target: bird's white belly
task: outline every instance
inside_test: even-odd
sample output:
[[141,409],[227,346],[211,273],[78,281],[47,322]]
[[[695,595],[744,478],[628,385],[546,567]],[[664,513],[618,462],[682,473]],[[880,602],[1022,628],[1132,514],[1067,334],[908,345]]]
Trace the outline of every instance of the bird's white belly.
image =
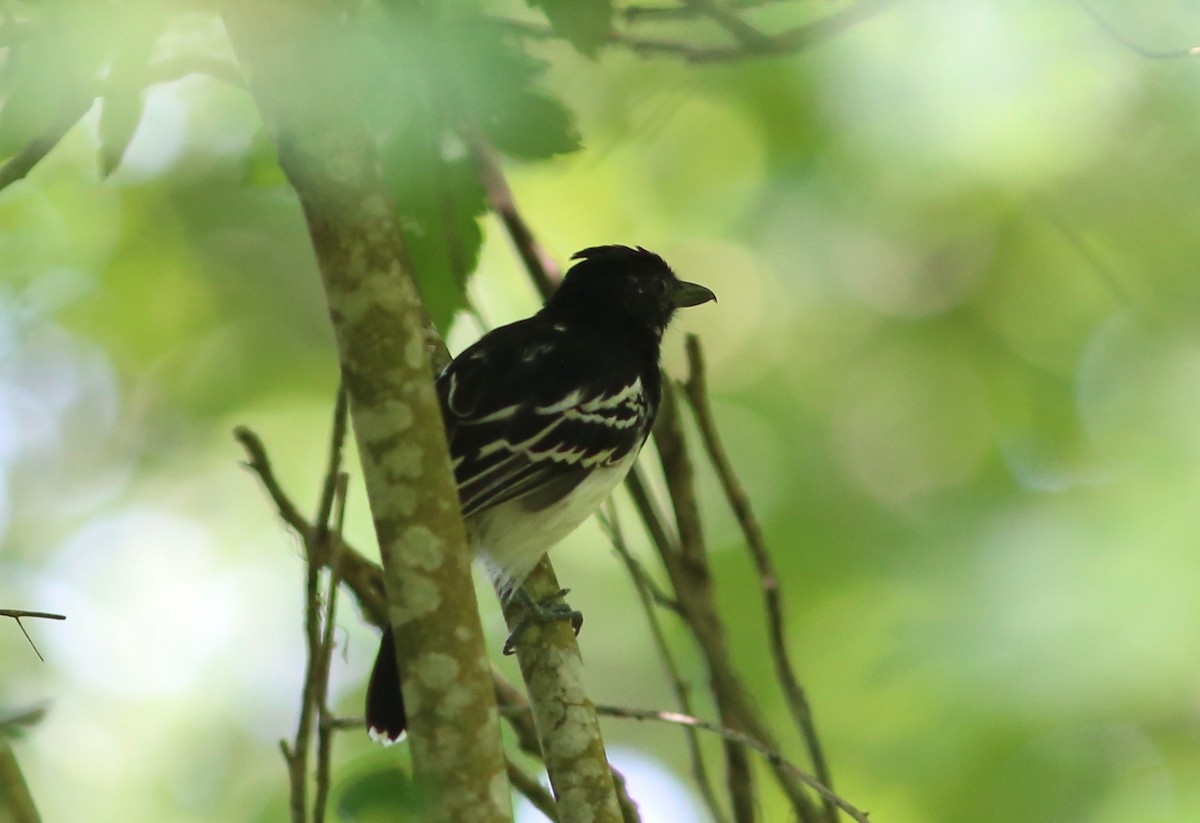
[[[586,520],[625,477],[636,459],[638,450],[634,450],[619,463],[609,467],[595,470],[563,499],[540,511],[533,517],[522,508],[521,499],[511,500],[480,513],[468,521],[468,530],[474,550],[484,561],[495,584],[505,599],[521,584],[546,552]],[[509,526],[516,521],[532,527],[516,531]]]

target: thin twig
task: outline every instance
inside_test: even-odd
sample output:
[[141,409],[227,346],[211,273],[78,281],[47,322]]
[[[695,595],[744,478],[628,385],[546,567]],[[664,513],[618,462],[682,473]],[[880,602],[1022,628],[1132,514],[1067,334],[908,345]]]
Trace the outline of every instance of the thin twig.
[[275,475],[261,438],[246,426],[236,426],[233,431],[234,437],[243,447],[247,454],[247,460],[242,464],[255,473],[270,497],[282,520],[303,538],[311,530],[307,519],[303,516],[284,491]]
[[[690,696],[691,688],[684,678],[667,643],[664,631],[655,609],[655,597],[651,590],[649,579],[628,550],[618,517],[616,507],[610,498],[606,511],[600,518],[614,548],[625,563],[635,584],[645,617],[650,627],[652,636],[680,710],[689,715],[694,713]],[[697,735],[693,729],[684,729],[694,780],[715,823],[724,823],[728,819],[721,807],[709,778]]]
[[[714,590],[694,483],[694,471],[680,424],[673,387],[668,381],[664,386],[654,436],[674,514],[679,536],[678,550],[661,556],[681,608],[681,613],[704,657],[709,674],[710,687],[722,721],[727,725],[768,739],[764,729],[754,719],[744,685],[736,672],[728,651],[728,639],[716,607]],[[725,741],[726,782],[735,820],[741,823],[755,819],[753,774],[744,749]],[[815,812],[801,788],[788,793],[794,809],[806,823],[815,823]]]
[[[704,15],[704,11],[689,4],[675,6],[629,6],[621,11],[621,16],[630,23],[688,20],[692,20]],[[790,2],[795,0],[730,0],[723,5],[727,9],[733,11],[751,11],[758,8]]]
[[45,662],[45,659],[29,634],[22,622],[22,618],[35,618],[59,620],[66,620],[65,615],[36,611],[5,609],[0,609],[0,617],[8,617],[14,619],[22,633],[40,661]]
[[293,823],[307,823],[307,779],[308,755],[317,703],[316,698],[321,688],[319,666],[321,637],[320,624],[320,566],[310,562],[306,565],[305,614],[304,630],[307,658],[306,671],[302,690],[299,717],[294,740],[290,748],[284,748],[288,769],[289,785],[289,808]]
[[478,177],[487,194],[491,208],[499,215],[513,244],[542,297],[546,298],[554,291],[562,276],[551,257],[537,242],[531,230],[517,208],[514,196],[508,184],[495,151],[476,129],[464,128],[460,130],[475,165]]
[[559,820],[557,809],[553,796],[542,784],[523,770],[509,758],[507,762],[507,771],[510,784],[518,791],[549,820],[555,823]]
[[[317,735],[317,756],[313,810],[313,823],[324,823],[331,786],[333,733],[335,729],[334,718],[328,704],[329,677],[335,641],[337,597],[340,581],[335,569],[330,571],[325,599],[324,628],[320,651],[320,663],[319,692],[316,696],[318,716]],[[349,476],[339,471],[334,488],[331,529],[324,529],[326,535],[341,539],[343,533]],[[333,436],[331,440],[331,468],[340,466],[346,423],[346,398],[344,388],[339,388]]]
[[327,467],[314,521],[309,560],[313,562],[312,548],[325,549],[330,531],[331,519],[339,487],[344,487],[345,482],[341,467],[348,421],[348,399],[344,384],[340,382],[336,395],[334,414],[329,447]]
[[[609,42],[643,55],[663,55],[679,57],[689,62],[702,63],[726,62],[753,58],[793,54],[826,42],[849,29],[891,8],[903,0],[862,0],[862,2],[818,20],[791,28],[768,37],[759,45],[711,46],[671,40],[643,37],[621,32],[610,32]],[[537,39],[554,39],[560,37],[555,30],[543,25],[505,19],[497,21],[517,34]]]
[[493,684],[500,715],[508,722],[516,737],[518,747],[527,754],[538,759],[543,759],[540,742],[534,724],[531,707],[527,698],[519,689],[497,672],[493,672]]
[[664,517],[652,495],[641,467],[635,464],[626,479],[625,485],[630,494],[635,506],[652,542],[660,556],[678,551],[678,538],[668,531]]
[[[319,679],[320,687],[316,696],[318,713],[317,736],[317,755],[315,777],[315,788],[312,817],[313,823],[324,823],[331,786],[333,733],[332,714],[328,705],[329,676],[335,640],[337,594],[340,582],[335,573],[330,573],[325,600],[324,621],[324,632],[321,643],[320,654],[321,675]],[[340,487],[344,496],[345,483]]]
[[16,619],[29,618],[49,619],[62,621],[66,620],[66,616],[61,614],[45,612],[14,609],[0,609],[0,617],[7,617]]
[[[708,397],[705,364],[699,341],[694,334],[685,339],[690,374],[683,388],[694,414],[705,450],[719,478],[722,488],[740,526],[749,552],[757,570],[766,613],[771,656],[790,710],[805,742],[818,780],[829,788],[833,786],[829,767],[817,734],[811,708],[790,659],[784,631],[784,611],[779,579],[770,556],[762,530],[754,513],[749,498],[734,471],[716,427]],[[831,823],[837,819],[836,810],[826,797],[826,816]]]
[[744,47],[750,49],[769,48],[771,38],[746,22],[736,11],[713,0],[682,0],[686,5],[696,10],[697,13],[708,17],[720,25]]
[[[345,503],[346,477],[340,470],[347,427],[348,408],[345,390],[339,386],[332,422],[327,465],[314,523],[297,529],[303,538],[307,561],[305,595],[305,633],[307,662],[296,734],[291,747],[281,743],[288,769],[289,785],[289,808],[293,823],[305,823],[307,819],[308,765],[316,724],[317,769],[316,790],[312,812],[313,823],[323,823],[330,782],[331,731],[326,723],[329,668],[334,640],[337,575],[331,572],[327,596],[322,604],[321,583],[323,569],[332,553],[333,536],[340,538]],[[240,427],[235,433],[251,455],[251,464],[268,487],[280,510],[294,507],[275,481],[262,443],[248,430]],[[292,517],[302,519],[297,511]]]
[[635,558],[630,551],[619,526],[615,507],[610,499],[606,509],[597,513],[597,518],[602,528],[608,537],[611,545],[626,567],[639,590],[643,589],[652,603],[679,615],[678,604],[647,571],[642,563]]
[[727,741],[752,750],[760,754],[775,768],[786,772],[798,781],[809,787],[842,810],[859,823],[870,823],[867,812],[860,810],[824,785],[812,775],[802,770],[787,760],[775,749],[744,733],[726,726],[701,720],[695,717],[673,712],[665,712],[606,705],[596,705],[597,712],[608,716],[639,720],[652,720],[697,728],[717,734]]
[[1176,59],[1200,56],[1200,46],[1187,47],[1172,49],[1151,49],[1143,46],[1128,37],[1110,23],[1087,3],[1082,0],[1077,0],[1077,4],[1085,14],[1091,18],[1096,25],[1110,37],[1126,48],[1143,58],[1152,59]]

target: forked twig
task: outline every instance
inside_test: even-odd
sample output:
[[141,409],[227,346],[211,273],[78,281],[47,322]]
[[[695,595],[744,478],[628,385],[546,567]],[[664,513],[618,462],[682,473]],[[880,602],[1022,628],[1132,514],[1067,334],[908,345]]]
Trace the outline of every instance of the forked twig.
[[36,611],[5,609],[0,609],[0,617],[8,617],[14,619],[23,634],[40,661],[45,662],[44,658],[21,621],[26,618],[65,620],[65,615]]

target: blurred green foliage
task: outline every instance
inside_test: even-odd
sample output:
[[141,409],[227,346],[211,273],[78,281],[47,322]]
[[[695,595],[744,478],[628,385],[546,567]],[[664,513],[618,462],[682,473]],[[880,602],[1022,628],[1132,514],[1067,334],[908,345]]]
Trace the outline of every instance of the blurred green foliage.
[[[585,2],[497,3],[364,3],[345,42],[425,294],[457,351],[479,332],[460,310],[467,292],[491,325],[528,315],[537,303],[475,177],[460,130],[475,129],[501,150],[522,212],[557,259],[597,242],[644,244],[720,295],[720,304],[680,320],[705,340],[717,419],[767,532],[780,571],[791,643],[841,792],[880,821],[1157,823],[1200,819],[1200,506],[1200,232],[1200,62],[1142,57],[1073,3],[910,0],[797,55],[691,65],[675,54],[635,54],[630,38],[708,46],[732,42],[714,22]],[[303,216],[273,160],[246,92],[211,75],[234,59],[216,17],[148,2],[0,1],[0,163],[17,155],[73,107],[92,108],[27,178],[0,191],[0,605],[66,612],[66,624],[30,626],[49,662],[40,667],[17,631],[0,631],[0,706],[13,710],[53,699],[45,720],[13,744],[48,820],[284,820],[284,774],[275,741],[292,733],[302,662],[298,552],[238,463],[229,428],[243,422],[261,433],[298,504],[315,501],[337,368]],[[597,531],[588,526],[554,552],[560,573],[588,620],[581,638],[596,701],[667,708],[671,703],[631,591]],[[714,479],[701,469],[701,493],[736,658],[795,755],[764,649],[757,583]],[[1163,51],[1200,43],[1200,8],[1188,3],[1090,5],[1125,39]],[[347,607],[333,693],[340,712],[357,714],[374,638]],[[350,732],[338,738],[339,804],[372,803],[372,772],[392,759]],[[661,759],[686,784],[688,766],[675,730],[607,721],[609,743]],[[770,33],[840,12],[850,4],[792,2],[751,9],[742,17]],[[370,523],[359,491],[349,511],[352,541],[370,552]],[[668,620],[690,680],[704,681],[696,656]],[[674,331],[664,347],[667,371],[682,376],[681,340]],[[784,819],[781,799],[766,792],[763,819]],[[636,551],[650,556],[621,506]]]

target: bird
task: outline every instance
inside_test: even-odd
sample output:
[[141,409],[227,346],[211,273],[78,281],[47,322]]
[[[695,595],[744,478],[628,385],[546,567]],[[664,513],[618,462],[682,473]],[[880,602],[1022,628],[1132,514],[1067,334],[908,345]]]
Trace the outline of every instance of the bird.
[[[678,309],[717,300],[707,287],[679,279],[662,257],[639,246],[604,245],[579,250],[558,288],[535,315],[490,331],[452,360],[434,380],[469,544],[488,571],[503,601],[510,599],[546,552],[590,516],[629,472],[651,430],[662,396],[660,357],[662,336]],[[397,741],[407,726],[391,628],[385,629],[367,689],[366,724],[374,740]]]

